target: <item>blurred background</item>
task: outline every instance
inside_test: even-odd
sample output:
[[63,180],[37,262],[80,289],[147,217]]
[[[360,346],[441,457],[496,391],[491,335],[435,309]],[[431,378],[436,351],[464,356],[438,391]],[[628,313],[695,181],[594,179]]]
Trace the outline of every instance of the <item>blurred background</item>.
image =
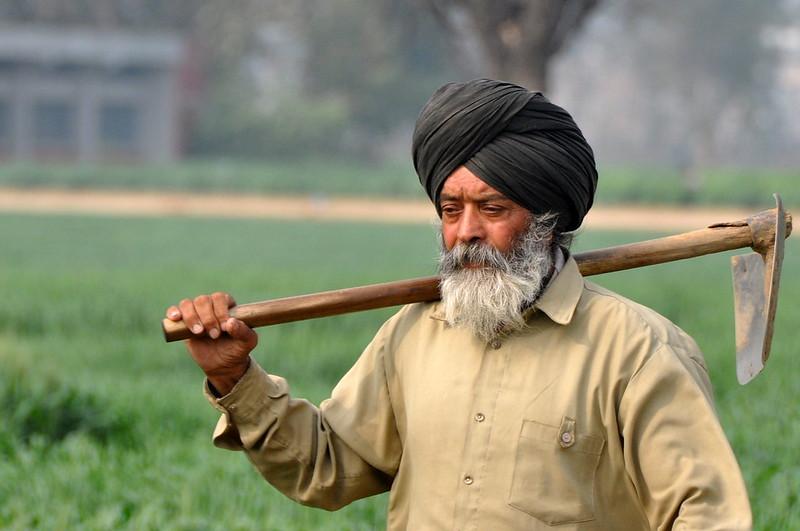
[[315,164],[367,171],[378,181],[364,189],[357,179],[346,185],[286,173],[263,191],[331,191],[420,195],[409,162],[409,138],[418,110],[434,89],[444,82],[484,76],[510,80],[546,94],[574,115],[594,148],[607,185],[600,188],[601,200],[693,201],[704,200],[748,202],[749,180],[798,175],[800,164],[800,3],[796,0],[704,0],[700,1],[610,0],[465,2],[457,0],[299,0],[291,3],[269,0],[151,2],[147,0],[4,0],[0,12],[0,182],[21,187],[37,184],[100,186],[258,189],[251,172],[271,173],[300,162],[307,173]]
[[[187,296],[227,289],[241,302],[433,274],[437,253],[433,214],[410,164],[410,136],[417,113],[441,83],[485,76],[510,80],[542,92],[572,113],[596,152],[600,175],[596,212],[629,214],[615,224],[603,224],[591,214],[574,247],[578,251],[654,237],[771,208],[773,191],[781,194],[789,210],[800,207],[800,0],[220,0],[1,0],[0,9],[0,399],[0,529],[363,530],[385,528],[386,497],[364,500],[334,514],[297,506],[266,486],[241,455],[213,449],[209,439],[217,414],[200,394],[201,375],[179,345],[164,345],[159,326],[165,307]],[[744,471],[758,529],[800,529],[800,425],[795,397],[800,395],[798,372],[800,246],[791,238],[787,248],[772,358],[763,374],[745,388],[736,383],[729,253],[600,277],[596,281],[660,312],[693,335],[706,355],[722,422]],[[294,395],[323,401],[392,309],[278,326],[263,330],[255,357],[271,372],[288,377]],[[322,215],[336,203],[338,215]]]

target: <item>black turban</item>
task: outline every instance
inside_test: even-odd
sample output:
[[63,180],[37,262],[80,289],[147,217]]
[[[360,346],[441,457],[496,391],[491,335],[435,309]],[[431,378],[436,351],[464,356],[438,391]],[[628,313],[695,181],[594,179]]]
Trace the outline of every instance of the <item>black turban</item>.
[[452,172],[463,165],[486,183],[513,201],[535,214],[554,212],[559,215],[557,227],[562,232],[577,229],[593,202],[598,177],[592,150],[572,118],[564,109],[551,103],[540,93],[532,92],[513,84],[480,78],[471,82],[445,85],[436,91],[421,111],[414,130],[412,148],[414,165],[420,180],[441,216],[439,197],[443,183]]

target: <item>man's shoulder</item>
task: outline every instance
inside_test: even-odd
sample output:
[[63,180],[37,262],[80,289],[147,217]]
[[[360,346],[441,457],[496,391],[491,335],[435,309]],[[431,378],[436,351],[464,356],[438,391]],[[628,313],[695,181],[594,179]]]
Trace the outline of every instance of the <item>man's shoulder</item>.
[[441,304],[438,300],[433,302],[423,302],[408,304],[399,308],[397,312],[386,321],[386,325],[391,323],[396,326],[400,324],[416,322],[426,319],[431,319],[438,320],[441,316],[440,308]]
[[663,326],[676,326],[670,321],[653,309],[643,305],[607,288],[585,279],[579,310],[597,313],[616,313],[622,319],[639,323],[644,326],[649,326],[657,329]]
[[444,323],[437,318],[438,303],[434,302],[408,304],[402,307],[382,324],[365,351],[383,359],[387,366],[394,367],[398,357],[402,358],[410,353],[421,353],[420,346],[427,345],[443,328]]
[[700,352],[693,339],[681,328],[657,311],[592,282],[584,281],[583,293],[576,313],[591,321],[600,321],[611,331],[616,330],[627,335],[640,334],[651,337],[660,343],[682,351]]
[[443,320],[440,310],[440,304],[437,300],[436,302],[423,302],[410,304],[402,306],[397,312],[384,322],[377,336],[389,337],[406,335],[413,329],[420,327],[426,328],[430,326],[435,326]]

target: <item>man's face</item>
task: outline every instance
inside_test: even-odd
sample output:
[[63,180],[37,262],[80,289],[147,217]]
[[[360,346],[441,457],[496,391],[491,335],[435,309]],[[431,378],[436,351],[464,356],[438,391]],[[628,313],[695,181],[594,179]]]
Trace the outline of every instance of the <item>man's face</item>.
[[441,195],[442,223],[442,250],[439,263],[442,301],[446,320],[452,325],[469,329],[481,340],[489,341],[503,330],[509,333],[525,327],[524,310],[532,304],[541,293],[552,271],[554,256],[553,239],[556,218],[550,214],[536,217],[483,182],[463,166],[455,171],[444,184]]
[[515,203],[487,184],[462,165],[445,180],[440,196],[440,206],[442,213],[442,234],[444,244],[447,250],[452,250],[454,246],[459,244],[482,243],[490,245],[505,254],[509,252],[514,244],[530,225],[531,215],[529,211]]

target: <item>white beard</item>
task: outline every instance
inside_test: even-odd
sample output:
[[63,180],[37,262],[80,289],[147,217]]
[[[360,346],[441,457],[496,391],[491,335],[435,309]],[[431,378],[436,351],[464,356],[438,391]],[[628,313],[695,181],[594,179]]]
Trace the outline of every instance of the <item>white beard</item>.
[[507,255],[485,243],[459,244],[449,251],[442,248],[439,264],[441,283],[440,288],[446,321],[451,325],[469,329],[482,341],[488,342],[497,337],[501,331],[505,334],[520,330],[527,325],[523,316],[525,310],[536,301],[546,285],[554,265],[553,230],[554,223],[533,221],[528,231],[519,238]]

